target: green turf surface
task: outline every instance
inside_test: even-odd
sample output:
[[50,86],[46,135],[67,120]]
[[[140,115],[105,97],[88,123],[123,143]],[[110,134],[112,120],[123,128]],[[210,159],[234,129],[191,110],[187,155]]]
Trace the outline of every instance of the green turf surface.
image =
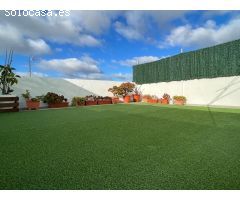
[[222,109],[197,107],[182,107],[147,105],[141,104],[135,105],[124,105],[88,106],[90,107],[34,111],[29,111],[17,113],[6,113],[0,114],[0,189],[240,189],[240,111],[232,109]]

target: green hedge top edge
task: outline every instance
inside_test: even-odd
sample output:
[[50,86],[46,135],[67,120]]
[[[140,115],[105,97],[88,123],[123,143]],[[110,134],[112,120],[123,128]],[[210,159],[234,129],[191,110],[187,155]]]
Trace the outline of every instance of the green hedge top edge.
[[240,75],[240,39],[233,41],[193,51],[183,53],[156,61],[148,63],[141,64],[133,66],[133,81],[138,84],[150,83],[165,82],[197,79],[223,77],[236,76]]

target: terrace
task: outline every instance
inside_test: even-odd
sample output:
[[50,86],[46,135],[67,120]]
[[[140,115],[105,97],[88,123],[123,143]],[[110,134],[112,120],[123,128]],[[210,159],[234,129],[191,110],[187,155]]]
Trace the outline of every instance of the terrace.
[[0,150],[2,157],[0,168],[0,189],[7,189],[239,189],[240,182],[239,155],[239,148],[240,138],[238,133],[240,128],[239,122],[240,118],[240,111],[236,109],[213,108],[209,109],[205,107],[175,106],[156,104],[135,103],[131,104],[123,104],[77,107],[58,109],[52,109],[14,113],[1,113]]

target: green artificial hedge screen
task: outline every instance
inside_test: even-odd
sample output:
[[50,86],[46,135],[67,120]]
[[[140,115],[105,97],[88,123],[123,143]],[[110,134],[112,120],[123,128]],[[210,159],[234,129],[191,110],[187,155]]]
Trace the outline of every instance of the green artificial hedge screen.
[[196,79],[222,77],[235,76],[240,74],[240,40],[236,40],[234,41],[190,52],[184,53],[149,63],[141,64],[133,66],[133,81],[139,84],[149,83],[164,82]]

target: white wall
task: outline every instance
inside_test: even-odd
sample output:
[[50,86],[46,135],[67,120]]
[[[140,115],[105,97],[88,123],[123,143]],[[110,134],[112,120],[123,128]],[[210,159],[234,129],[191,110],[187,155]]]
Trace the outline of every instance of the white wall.
[[226,77],[207,79],[199,79],[184,81],[163,82],[159,83],[145,84],[139,85],[140,89],[143,94],[158,95],[156,96],[161,97],[164,93],[168,93],[171,97],[175,95],[181,95],[186,96],[187,100],[187,104],[213,105],[234,106],[240,106],[240,76],[236,76],[232,77]]
[[[183,95],[187,97],[187,104],[213,105],[236,106],[240,106],[240,75],[235,77],[228,77],[208,79],[203,79],[184,81],[178,81],[147,84],[139,85],[140,89],[143,94],[147,94],[156,95],[160,98],[164,93],[168,93],[171,97],[175,95]],[[14,94],[20,97],[20,107],[25,107],[25,100],[20,96],[28,88],[33,96],[45,94],[49,91],[58,93],[64,95],[70,101],[73,96],[84,96],[92,94],[104,96],[112,96],[112,94],[108,92],[108,88],[112,87],[114,85],[118,85],[122,82],[99,80],[68,79],[53,78],[27,77],[22,77],[19,82],[14,88]]]
[[119,86],[122,82],[113,81],[101,80],[93,80],[75,79],[64,79],[75,85],[91,92],[97,95],[102,96],[112,96],[112,93],[108,92],[108,90],[109,88],[114,86],[115,85]]

